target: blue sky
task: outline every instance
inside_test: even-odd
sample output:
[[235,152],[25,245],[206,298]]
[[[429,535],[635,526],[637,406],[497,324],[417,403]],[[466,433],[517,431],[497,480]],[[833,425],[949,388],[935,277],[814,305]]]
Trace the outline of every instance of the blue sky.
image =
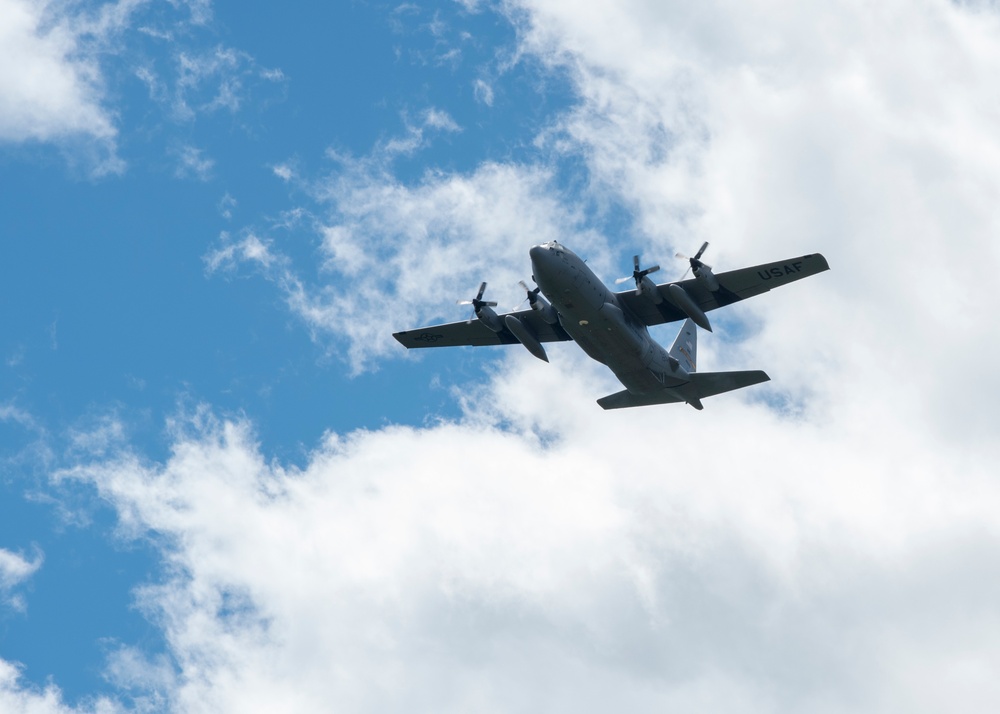
[[[1000,268],[995,238],[1000,162],[994,103],[1000,17],[991,5],[934,1],[776,9],[767,3],[531,0],[248,6],[229,2],[0,0],[0,364],[0,712],[427,710],[953,711],[995,709],[997,650],[996,391],[1000,333],[981,294]],[[531,245],[555,238],[570,245],[607,281],[629,273],[634,252],[676,278],[686,266],[670,257],[711,241],[706,259],[721,270],[821,250],[832,272],[717,313],[699,348],[702,369],[767,369],[768,386],[712,400],[703,413],[676,406],[604,414],[593,401],[621,387],[571,345],[553,345],[548,366],[516,348],[403,353],[391,331],[460,317],[481,280],[504,308],[519,303]]]
[[[112,154],[121,167],[110,172],[73,142],[8,142],[3,155],[3,396],[13,416],[5,421],[2,540],[20,554],[44,554],[44,565],[28,584],[30,608],[3,612],[3,657],[21,663],[28,681],[56,681],[70,702],[110,690],[102,671],[113,642],[139,643],[157,653],[164,648],[158,631],[133,606],[132,588],[158,576],[156,550],[115,536],[113,512],[86,488],[48,486],[45,473],[75,459],[74,436],[119,419],[127,440],[152,459],[165,457],[164,421],[203,402],[225,414],[249,415],[268,454],[299,463],[323,433],[422,421],[459,413],[446,384],[434,385],[411,364],[397,360],[352,377],[335,336],[311,334],[254,274],[208,275],[204,260],[223,232],[272,231],[296,260],[310,261],[318,239],[307,223],[275,229],[294,210],[325,211],[309,184],[337,169],[325,152],[363,157],[435,109],[463,128],[394,161],[391,168],[403,182],[430,170],[466,172],[485,160],[530,160],[532,139],[549,114],[566,105],[570,93],[563,78],[528,61],[516,61],[515,29],[502,14],[445,3],[415,6],[366,3],[246,9],[240,4],[214,3],[204,22],[182,5],[142,4],[94,61],[102,72],[103,106],[117,130]],[[485,359],[443,354],[434,367],[459,382],[479,379]],[[476,81],[498,79],[490,105],[476,97]],[[273,169],[291,165],[302,179],[285,183]],[[458,315],[454,295],[442,293],[443,309]],[[108,6],[94,3],[69,9],[82,15]]]

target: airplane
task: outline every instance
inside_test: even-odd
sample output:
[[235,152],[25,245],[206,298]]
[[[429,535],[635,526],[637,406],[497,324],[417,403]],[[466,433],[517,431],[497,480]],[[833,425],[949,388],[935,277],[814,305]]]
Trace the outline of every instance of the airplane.
[[[530,307],[500,315],[493,309],[498,303],[482,300],[487,284],[483,281],[475,298],[458,303],[472,305],[474,315],[469,320],[394,332],[393,337],[407,348],[521,344],[536,358],[549,362],[542,342],[574,340],[589,357],[609,367],[626,389],[596,400],[604,410],[684,402],[701,411],[703,398],[769,381],[770,377],[763,371],[696,372],[697,328],[712,331],[707,312],[830,269],[826,258],[816,253],[716,274],[701,259],[709,243],[704,243],[694,257],[676,255],[687,260],[694,277],[657,285],[648,276],[660,269],[658,264],[642,270],[638,256],[633,257],[634,273],[616,282],[634,281],[636,289],[617,292],[607,288],[579,256],[556,240],[529,248],[535,288],[530,290],[522,281]],[[648,326],[684,320],[678,335],[668,350],[651,338]]]

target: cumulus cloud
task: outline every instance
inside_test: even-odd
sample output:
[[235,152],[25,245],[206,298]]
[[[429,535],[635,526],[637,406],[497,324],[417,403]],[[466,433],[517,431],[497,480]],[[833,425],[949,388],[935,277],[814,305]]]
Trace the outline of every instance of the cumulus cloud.
[[206,660],[220,668],[181,687],[178,698],[237,703],[285,695],[302,708],[333,700],[350,709],[509,710],[541,705],[554,710],[854,711],[983,709],[1000,700],[992,672],[1000,662],[995,599],[998,506],[995,385],[1000,335],[981,291],[1000,267],[995,242],[998,173],[995,107],[986,103],[1000,62],[996,12],[942,2],[835,5],[777,13],[740,3],[588,3],[528,0],[507,6],[520,29],[521,51],[571,75],[579,100],[537,139],[554,154],[581,157],[590,182],[580,194],[564,194],[548,165],[485,164],[466,175],[431,173],[406,186],[377,161],[337,173],[324,184],[331,217],[318,227],[326,286],[320,289],[279,259],[280,247],[249,237],[217,252],[271,264],[292,308],[315,328],[351,338],[355,367],[387,350],[394,323],[417,324],[478,279],[507,284],[523,276],[526,245],[554,237],[596,253],[598,272],[609,277],[607,243],[569,201],[615,200],[628,208],[651,260],[711,240],[717,268],[822,250],[834,271],[731,309],[746,340],[733,342],[734,317],[701,341],[703,369],[766,367],[774,383],[712,400],[700,415],[684,407],[604,414],[592,400],[618,388],[605,370],[560,344],[546,366],[513,348],[493,382],[464,390],[465,417],[454,423],[328,436],[300,471],[268,460],[245,422],[205,422],[178,440],[174,459],[152,468],[128,457],[73,474],[97,484],[136,532],[170,533],[172,577],[145,592],[144,604],[166,624],[180,673]]
[[[593,400],[621,387],[571,344],[554,345],[549,366],[512,347],[486,385],[461,385],[462,418],[430,425],[326,435],[300,468],[269,458],[248,420],[219,418],[205,409],[173,424],[171,456],[159,464],[114,444],[95,461],[58,474],[94,485],[116,509],[125,536],[150,539],[163,554],[163,576],[138,591],[137,602],[167,637],[169,663],[124,648],[113,665],[121,679],[156,690],[172,710],[317,710],[335,706],[352,711],[610,710],[938,712],[997,708],[1000,628],[996,609],[1000,447],[993,436],[999,332],[982,289],[997,272],[995,107],[985,102],[997,70],[996,13],[947,3],[844,3],[776,12],[738,3],[524,1],[510,6],[524,53],[569,73],[579,100],[537,139],[552,154],[579,158],[588,179],[576,193],[559,183],[553,164],[484,164],[465,174],[430,172],[406,184],[390,170],[401,145],[386,144],[364,159],[346,159],[313,189],[327,212],[312,221],[320,245],[314,270],[292,262],[273,235],[224,235],[205,261],[210,272],[256,265],[312,330],[347,338],[356,370],[389,352],[392,329],[455,316],[444,309],[486,278],[501,300],[515,303],[528,245],[556,237],[591,257],[599,275],[611,277],[615,249],[628,256],[639,239],[651,261],[710,239],[717,269],[822,249],[834,270],[731,309],[700,348],[702,369],[765,367],[774,383],[712,400],[700,414],[683,406],[604,413]],[[603,199],[629,208],[638,237],[613,248],[580,206]]]
[[120,514],[122,532],[162,544],[166,578],[139,591],[140,606],[164,630],[177,678],[165,677],[162,663],[151,663],[150,679],[169,682],[170,708],[265,709],[278,705],[301,712],[333,704],[354,712],[403,707],[420,711],[514,710],[539,706],[562,711],[644,710],[677,707],[709,711],[881,711],[889,700],[911,711],[943,711],[997,699],[993,672],[1000,661],[993,589],[1000,575],[988,554],[997,546],[1000,491],[989,464],[996,448],[963,453],[961,463],[917,415],[900,414],[875,435],[867,422],[813,423],[788,419],[757,402],[734,396],[712,402],[702,414],[689,409],[604,414],[593,404],[593,390],[614,388],[599,368],[567,348],[558,370],[516,353],[489,384],[467,392],[463,418],[423,428],[395,427],[326,436],[300,469],[268,459],[247,421],[220,420],[204,409],[174,424],[172,457],[157,465],[128,453],[59,475],[93,483]]

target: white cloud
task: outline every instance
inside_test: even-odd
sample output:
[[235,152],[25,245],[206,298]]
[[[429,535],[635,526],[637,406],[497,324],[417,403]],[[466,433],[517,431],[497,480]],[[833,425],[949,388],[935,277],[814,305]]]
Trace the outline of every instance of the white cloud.
[[[498,287],[524,276],[526,246],[555,236],[596,255],[598,272],[609,278],[607,246],[568,201],[620,201],[631,210],[649,262],[710,240],[717,269],[822,249],[834,270],[720,314],[718,333],[702,337],[702,368],[764,367],[775,380],[767,387],[713,399],[702,414],[683,407],[604,414],[592,400],[618,388],[606,371],[566,345],[554,346],[548,366],[512,347],[490,385],[465,390],[465,418],[421,429],[395,428],[328,437],[300,472],[266,459],[245,424],[206,424],[178,439],[177,457],[157,468],[126,458],[76,475],[96,482],[134,530],[171,534],[173,577],[143,600],[165,625],[181,672],[207,661],[219,669],[181,687],[178,700],[246,703],[285,697],[304,710],[330,700],[357,711],[407,707],[418,710],[512,709],[926,712],[993,709],[1000,700],[993,672],[999,664],[995,514],[1000,507],[995,430],[1000,334],[983,291],[1000,269],[995,213],[1000,183],[993,86],[1000,60],[996,12],[939,2],[763,7],[758,3],[585,2],[518,2],[523,52],[570,72],[580,101],[538,139],[555,154],[583,157],[590,183],[581,195],[563,195],[548,166],[486,164],[465,175],[430,174],[407,186],[380,159],[351,163],[324,186],[332,217],[321,229],[328,286],[318,290],[284,258],[271,274],[309,325],[350,339],[356,368],[389,348],[390,330],[431,317],[483,277]],[[278,260],[279,247],[258,241],[258,262]],[[734,316],[743,320],[750,337],[734,344]]]
[[[172,709],[409,711],[610,710],[935,712],[996,709],[1000,627],[996,602],[1000,448],[994,439],[1000,335],[984,292],[1000,268],[994,237],[998,165],[991,78],[996,76],[995,14],[937,2],[830,5],[779,9],[739,3],[521,3],[522,50],[571,72],[580,101],[539,139],[554,153],[583,158],[590,183],[581,194],[563,194],[550,166],[485,164],[466,174],[429,173],[406,185],[391,174],[392,158],[419,149],[423,136],[385,143],[368,159],[343,161],[339,172],[315,188],[329,207],[316,271],[293,265],[270,236],[224,237],[205,262],[211,272],[249,263],[260,267],[312,329],[347,338],[356,370],[392,349],[391,329],[456,317],[449,306],[486,278],[502,302],[516,302],[530,244],[558,237],[592,258],[598,273],[612,278],[610,248],[579,207],[589,201],[621,201],[631,210],[649,262],[711,239],[716,268],[823,249],[834,270],[720,314],[718,333],[701,337],[702,369],[766,367],[772,385],[712,399],[701,414],[684,407],[604,413],[593,400],[620,387],[572,345],[553,345],[549,366],[512,347],[490,384],[466,387],[459,421],[328,435],[300,469],[269,459],[245,421],[218,421],[204,411],[175,426],[170,459],[158,464],[124,451],[60,475],[92,482],[116,508],[125,534],[150,537],[165,557],[163,579],[140,590],[138,602],[165,633],[173,668],[124,648],[111,667],[119,681],[158,689]],[[747,321],[750,336],[734,345],[732,315]]]
[[0,591],[8,591],[31,576],[41,566],[42,560],[40,555],[32,562],[22,556],[10,551],[0,548]]
[[[332,704],[353,711],[447,711],[532,709],[591,711],[689,708],[701,711],[885,711],[886,702],[904,702],[908,711],[950,711],[998,701],[992,672],[1000,662],[1000,623],[991,589],[1000,576],[990,556],[1000,536],[995,519],[1000,493],[989,461],[996,447],[966,453],[960,464],[918,415],[898,415],[873,435],[867,423],[793,422],[738,396],[717,399],[702,414],[686,408],[605,414],[592,402],[596,391],[615,388],[598,367],[567,348],[556,370],[516,351],[489,385],[467,393],[465,418],[424,428],[395,427],[327,436],[300,470],[266,458],[247,423],[217,421],[203,410],[175,427],[170,460],[154,465],[129,454],[61,475],[93,482],[118,511],[126,534],[150,534],[163,547],[167,579],[140,591],[140,606],[163,627],[178,676],[172,681],[154,661],[148,678],[167,687],[172,709],[264,710],[281,702],[286,710],[307,711]],[[142,681],[142,663],[132,658],[133,680]]]
[[380,161],[347,163],[342,173],[317,189],[337,220],[321,227],[322,287],[280,254],[280,250],[253,234],[236,243],[226,242],[205,259],[212,270],[246,259],[273,270],[268,274],[282,287],[290,308],[319,333],[348,338],[348,358],[355,372],[372,367],[371,358],[399,348],[390,333],[428,319],[464,319],[453,302],[471,296],[482,280],[490,282],[490,296],[512,306],[525,299],[517,281],[530,279],[529,246],[551,239],[570,239],[578,252],[593,254],[597,268],[607,264],[602,237],[584,227],[582,214],[560,204],[547,169],[487,163],[468,176],[431,173],[413,187],[390,180]]
[[120,706],[103,697],[89,703],[82,704],[78,707],[72,707],[64,703],[61,692],[55,685],[49,684],[43,689],[21,684],[19,668],[14,664],[0,658],[0,710],[8,714],[112,714],[123,711]]
[[[220,45],[209,51],[180,52],[176,57],[177,77],[172,100],[172,110],[177,118],[183,120],[193,120],[199,112],[210,113],[223,108],[234,114],[241,108],[247,93],[244,83],[246,78],[256,75],[253,59],[244,52]],[[269,81],[274,81],[274,76],[265,78]]]
[[424,126],[447,132],[458,132],[462,129],[447,112],[437,108],[428,108],[424,113]]
[[220,200],[218,205],[218,209],[221,216],[227,220],[231,220],[234,212],[238,205],[238,200],[230,194],[227,191]]
[[26,603],[22,595],[12,593],[16,587],[31,577],[41,566],[43,559],[41,553],[37,553],[33,561],[29,561],[23,556],[0,547],[0,602],[17,611],[26,611]]
[[279,164],[272,167],[273,174],[286,182],[292,179],[294,175],[292,167],[287,163],[285,164]]
[[[0,403],[0,421],[10,421],[18,424],[28,429],[35,430],[40,429],[34,417],[28,412],[12,403]],[[23,358],[23,354],[19,353],[16,358],[8,361],[8,366],[15,366],[20,363]]]
[[492,87],[489,83],[482,79],[477,79],[473,84],[474,93],[476,100],[490,107],[493,107],[494,97],[494,92]]
[[0,142],[44,141],[84,141],[94,153],[96,174],[121,170],[121,163],[115,156],[116,129],[112,112],[105,106],[103,83],[97,62],[83,50],[82,41],[93,30],[79,17],[65,15],[65,7],[43,0],[0,0],[0,15],[5,19],[0,25]]
[[843,384],[885,400],[899,400],[957,434],[969,428],[983,437],[1000,415],[995,405],[966,396],[998,385],[994,364],[1000,356],[1000,337],[981,289],[1000,269],[994,206],[1000,197],[1000,141],[996,136],[997,108],[986,101],[1000,66],[1000,46],[990,40],[1000,28],[1000,14],[945,2],[839,3],[818,8],[762,9],[759,4],[630,2],[613,6],[540,0],[518,3],[524,51],[571,72],[581,99],[542,139],[557,150],[584,155],[594,186],[620,198],[633,214],[650,262],[711,240],[710,261],[718,268],[820,250],[830,259],[834,272],[789,293],[757,299],[733,312],[761,316],[763,333],[752,344],[785,383],[805,389],[819,360]]
[[190,145],[185,145],[178,148],[175,152],[177,163],[174,174],[178,178],[192,178],[203,182],[208,181],[215,164],[214,160],[203,155],[203,150]]
[[[113,100],[123,89],[114,85],[115,78],[131,73],[148,87],[150,98],[168,109],[174,120],[187,121],[222,110],[235,113],[241,110],[260,87],[268,84],[271,92],[287,80],[279,68],[261,69],[247,53],[221,45],[206,49],[195,45],[190,36],[211,20],[210,0],[172,0],[173,13],[148,0],[117,0],[113,2],[58,2],[54,0],[0,0],[0,103],[0,143],[43,142],[58,145],[72,164],[84,166],[94,176],[124,172],[125,164],[117,152],[121,121]],[[174,66],[158,67],[157,52],[149,53],[128,41],[131,31],[140,34],[145,44],[165,46]],[[112,69],[117,62],[123,67],[122,73]]]
[[461,128],[447,112],[434,107],[430,107],[421,113],[421,121],[416,124],[411,123],[408,117],[404,114],[403,118],[406,125],[406,133],[398,137],[393,137],[384,142],[377,147],[374,154],[384,160],[389,160],[401,156],[410,156],[427,147],[429,143],[427,136],[428,129],[452,133],[461,131]]

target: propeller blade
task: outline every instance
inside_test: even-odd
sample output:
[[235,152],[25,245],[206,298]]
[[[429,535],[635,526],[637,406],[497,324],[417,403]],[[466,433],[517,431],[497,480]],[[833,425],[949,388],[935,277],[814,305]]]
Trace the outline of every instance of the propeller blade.
[[639,271],[640,269],[639,255],[634,255],[633,259],[634,267],[635,271]]
[[499,303],[493,301],[483,301],[482,298],[487,286],[487,282],[482,282],[479,287],[476,297],[471,300],[460,300],[456,301],[456,304],[461,305],[472,305],[474,308],[474,316],[468,321],[471,322],[475,317],[483,306],[494,307]]
[[615,284],[621,284],[634,279],[633,276],[626,276],[615,280]]
[[680,279],[680,280],[684,280],[691,269],[697,269],[703,266],[711,270],[711,266],[701,262],[700,259],[709,245],[708,241],[705,241],[693,257],[689,257],[682,253],[678,252],[676,253],[675,257],[686,260],[688,261],[689,265]]

